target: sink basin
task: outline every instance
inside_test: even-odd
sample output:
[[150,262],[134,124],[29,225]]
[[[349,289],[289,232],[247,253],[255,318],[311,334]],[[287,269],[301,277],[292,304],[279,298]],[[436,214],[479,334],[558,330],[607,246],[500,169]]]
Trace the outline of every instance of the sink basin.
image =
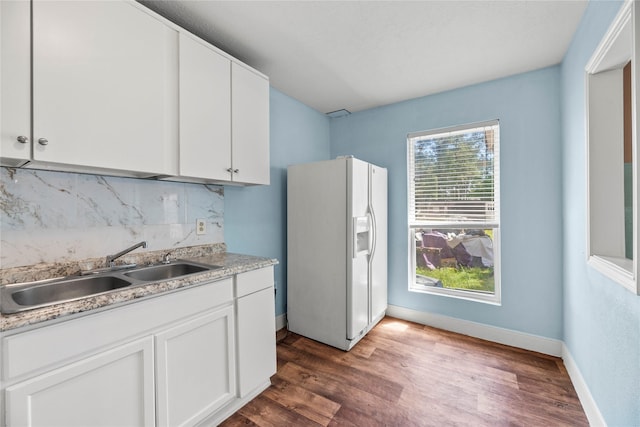
[[36,282],[5,286],[0,287],[0,311],[4,314],[10,314],[76,300],[117,290],[123,288],[144,285],[150,282],[161,281],[206,271],[217,269],[222,267],[182,261],[172,263],[133,269],[126,272],[115,270],[104,272],[91,276],[78,276],[40,282]]
[[137,269],[123,274],[133,279],[144,281],[157,281],[170,279],[191,274],[219,268],[218,266],[205,266],[191,263],[181,262],[163,265],[159,265]]
[[116,276],[97,276],[95,277],[80,278],[44,283],[32,286],[12,292],[9,297],[15,304],[32,308],[39,306],[68,301],[99,294],[128,286],[132,283]]

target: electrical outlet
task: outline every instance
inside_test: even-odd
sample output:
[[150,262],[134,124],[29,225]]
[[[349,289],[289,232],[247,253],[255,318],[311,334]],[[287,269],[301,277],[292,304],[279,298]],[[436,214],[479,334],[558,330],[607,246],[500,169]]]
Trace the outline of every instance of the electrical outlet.
[[206,220],[204,219],[196,219],[196,234],[199,235],[205,235],[206,233]]

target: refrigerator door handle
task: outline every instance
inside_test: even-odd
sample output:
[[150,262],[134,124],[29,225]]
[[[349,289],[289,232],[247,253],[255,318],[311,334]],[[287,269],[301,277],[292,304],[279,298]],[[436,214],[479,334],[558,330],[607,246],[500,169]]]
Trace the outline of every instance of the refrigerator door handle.
[[352,257],[353,259],[357,258],[358,252],[358,229],[357,227],[358,223],[358,219],[359,218],[355,217],[352,220],[352,230],[353,228],[352,237]]
[[373,200],[373,175],[375,172],[373,165],[369,165],[369,173],[368,196],[368,207],[370,219],[370,233],[371,237],[370,252],[370,259],[373,259],[375,252],[377,241],[377,224],[375,212],[372,200]]
[[372,200],[373,200],[373,175],[375,172],[375,168],[373,165],[369,165],[369,169],[368,173],[369,177],[368,194],[368,207],[370,219],[370,229],[371,241],[369,255],[370,253],[370,260],[373,259],[377,243],[377,224],[375,212]]
[[377,242],[377,225],[375,213],[372,205],[369,206],[371,220],[370,231],[371,238],[370,251],[369,251],[371,260],[374,256]]

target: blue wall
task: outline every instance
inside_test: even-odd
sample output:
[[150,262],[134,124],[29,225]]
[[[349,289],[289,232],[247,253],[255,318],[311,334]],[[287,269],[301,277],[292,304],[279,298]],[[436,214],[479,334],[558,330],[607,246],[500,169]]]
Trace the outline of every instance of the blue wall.
[[621,2],[592,2],[588,7],[570,48],[562,64],[563,167],[564,263],[564,341],[580,370],[603,416],[610,426],[640,426],[640,298],[607,279],[586,264],[586,168],[585,101],[585,66],[620,8]]
[[[591,1],[565,60],[558,66],[332,119],[272,89],[271,94],[271,186],[246,188],[225,187],[225,239],[230,251],[278,258],[276,309],[278,316],[286,311],[286,167],[291,164],[332,158],[338,155],[351,154],[389,169],[389,303],[416,310],[444,315],[564,341],[605,419],[610,426],[640,426],[640,299],[586,266],[586,216],[584,67],[622,3]],[[501,122],[502,282],[502,306],[497,306],[408,291],[406,193],[406,133],[496,118]]]
[[[389,304],[439,314],[556,339],[562,339],[562,246],[560,108],[560,67],[553,67],[361,112],[331,120],[331,156],[350,154],[387,168],[389,173]],[[407,182],[406,138],[407,133],[493,119],[500,119],[501,133],[501,181],[502,305],[498,306],[408,291]]]
[[225,235],[228,251],[273,258],[277,258],[281,263],[275,267],[275,277],[277,289],[276,300],[276,315],[286,313],[286,168],[292,164],[329,159],[329,118],[272,88],[270,92],[270,141],[271,185],[242,188],[225,186],[225,212],[224,221]]

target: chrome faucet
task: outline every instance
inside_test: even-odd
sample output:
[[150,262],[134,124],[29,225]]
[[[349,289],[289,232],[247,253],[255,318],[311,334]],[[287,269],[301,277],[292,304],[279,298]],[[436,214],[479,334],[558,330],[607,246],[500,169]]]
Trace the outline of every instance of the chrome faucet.
[[147,244],[146,241],[142,241],[113,255],[107,255],[106,260],[108,267],[113,267],[115,264],[115,260],[120,257],[132,251],[137,248],[141,247],[146,248]]

